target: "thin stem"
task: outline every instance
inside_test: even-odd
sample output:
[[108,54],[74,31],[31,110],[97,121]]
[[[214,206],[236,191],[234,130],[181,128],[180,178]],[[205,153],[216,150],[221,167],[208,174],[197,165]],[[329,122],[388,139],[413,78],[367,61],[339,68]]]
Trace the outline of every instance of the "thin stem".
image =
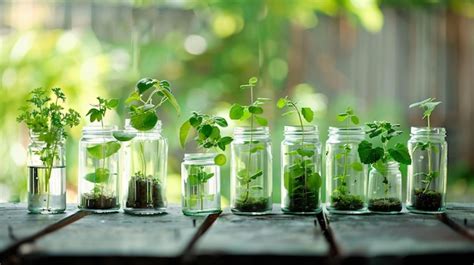
[[141,159],[142,164],[143,176],[146,177],[147,175],[147,169],[145,153],[144,146],[143,142],[139,142],[140,157]]
[[[302,133],[301,142],[301,146],[304,150],[304,129],[303,120],[299,111],[295,103],[290,101],[289,103],[295,110],[298,116],[299,121]],[[304,187],[306,190],[307,186],[307,169],[306,164],[304,160],[304,156],[300,155],[302,160],[304,171],[304,176],[303,174],[304,182]],[[305,192],[304,195],[305,200],[303,201],[307,202],[307,192]]]
[[433,179],[432,174],[432,161],[431,157],[432,153],[431,148],[430,134],[431,134],[430,115],[427,116],[428,134],[428,147],[427,145],[428,151],[427,149],[428,155],[428,180],[426,184],[425,188],[422,193],[426,193],[428,190],[430,186]]
[[[251,127],[249,149],[248,159],[247,168],[247,175],[250,179],[251,158],[252,152],[251,154],[253,140],[253,136],[254,120],[254,115],[255,114],[251,113]],[[249,180],[246,185],[246,193],[244,201],[245,202],[247,201],[249,197],[250,183],[251,181]],[[251,96],[250,98],[251,100],[250,105],[252,105],[254,100],[253,88],[253,84],[251,87],[250,85],[250,92]]]

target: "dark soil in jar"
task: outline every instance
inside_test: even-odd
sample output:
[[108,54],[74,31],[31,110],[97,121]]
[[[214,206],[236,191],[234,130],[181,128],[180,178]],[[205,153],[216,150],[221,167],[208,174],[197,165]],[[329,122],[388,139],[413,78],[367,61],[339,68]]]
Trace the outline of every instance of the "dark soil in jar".
[[339,210],[358,210],[363,208],[364,206],[364,201],[362,197],[358,195],[346,194],[339,194],[331,196],[331,205],[334,209]]
[[117,206],[117,198],[115,197],[108,196],[101,194],[85,194],[81,196],[81,207],[88,209],[109,209],[116,208]]
[[375,198],[377,199],[373,199],[369,200],[368,208],[370,211],[379,212],[398,212],[402,210],[402,205],[401,201],[397,198]]
[[293,194],[289,194],[289,200],[287,210],[293,212],[312,212],[316,210],[318,208],[319,202],[318,194],[314,192],[305,190],[304,190],[300,192],[293,192]]
[[412,197],[412,205],[415,209],[423,211],[438,211],[440,207],[441,209],[442,199],[442,194],[439,192],[432,190],[416,189],[413,194]]
[[235,209],[241,212],[263,212],[267,211],[270,207],[269,206],[269,198],[264,198],[262,197],[258,198],[248,197],[247,200],[237,200],[235,205]]
[[128,194],[127,198],[126,207],[131,208],[160,208],[165,206],[162,191],[161,185],[158,179],[151,177],[153,176],[143,177],[137,177],[135,176],[130,179],[128,187]]

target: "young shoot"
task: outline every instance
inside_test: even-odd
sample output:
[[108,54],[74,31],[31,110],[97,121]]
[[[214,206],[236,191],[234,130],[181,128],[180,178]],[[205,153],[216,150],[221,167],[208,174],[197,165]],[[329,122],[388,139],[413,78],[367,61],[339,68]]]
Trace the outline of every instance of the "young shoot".
[[347,107],[345,112],[338,114],[337,119],[340,122],[346,122],[347,127],[349,127],[351,123],[354,125],[359,125],[360,121],[359,117],[356,115],[351,107]]

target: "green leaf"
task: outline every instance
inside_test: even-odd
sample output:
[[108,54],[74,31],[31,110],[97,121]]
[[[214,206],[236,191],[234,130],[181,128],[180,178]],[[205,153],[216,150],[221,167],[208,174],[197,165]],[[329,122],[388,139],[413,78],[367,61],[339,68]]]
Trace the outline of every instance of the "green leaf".
[[261,146],[262,145],[258,145],[254,147],[251,149],[250,148],[250,153],[252,154],[257,152],[258,151],[265,150],[265,147]]
[[148,78],[142,78],[137,82],[136,87],[137,88],[139,93],[142,94],[150,88],[154,86],[158,81],[154,79]]
[[255,114],[261,114],[263,113],[263,109],[262,107],[254,106],[250,106],[248,109],[250,113]]
[[298,154],[304,157],[310,157],[314,156],[315,152],[312,150],[299,148],[296,150]]
[[254,180],[259,177],[263,175],[263,171],[261,170],[259,171],[250,177],[251,180]]
[[287,99],[285,98],[280,98],[277,102],[277,106],[280,110],[281,109],[285,107],[287,103]]
[[227,127],[228,125],[227,121],[224,118],[220,117],[214,117],[214,122],[215,120],[216,124],[222,127]]
[[239,120],[244,114],[244,107],[238,104],[233,104],[231,108],[229,114],[230,119],[235,120]]
[[351,116],[351,120],[354,125],[358,125],[359,123],[360,122],[358,117],[354,115],[355,116]]
[[338,113],[337,119],[339,122],[343,122],[344,121],[348,118],[348,114],[346,113],[340,113],[339,115]]
[[223,154],[218,154],[214,159],[215,164],[221,166],[225,165],[227,160],[225,155]]
[[219,141],[219,143],[221,143],[225,145],[226,145],[230,144],[233,140],[233,138],[228,136],[224,136],[226,137],[222,137]]
[[140,131],[146,131],[150,130],[154,128],[158,121],[158,118],[154,110],[148,110],[150,111],[142,112],[133,112],[132,111],[130,120],[132,127]]
[[351,165],[352,169],[359,172],[363,171],[363,165],[359,162],[353,162]]
[[213,128],[211,125],[205,124],[207,125],[204,125],[200,128],[199,133],[203,135],[205,138],[205,139],[209,137],[212,134]]
[[388,151],[391,157],[396,161],[402,164],[409,165],[411,164],[411,160],[410,155],[406,146],[402,144],[398,143],[393,147],[395,148],[389,148]]
[[113,141],[105,143],[95,145],[88,147],[87,148],[87,154],[91,157],[97,159],[103,159],[108,157],[114,154],[119,150],[121,146],[119,142]]
[[359,144],[358,149],[359,156],[361,160],[362,163],[366,164],[370,164],[374,163],[382,158],[384,154],[384,150],[380,147],[372,148],[372,144],[365,140]]
[[262,126],[266,126],[268,125],[268,121],[264,118],[259,116],[255,116],[255,118],[258,124]]
[[322,185],[322,179],[320,174],[316,172],[315,172],[311,174],[308,179],[308,185],[311,190],[315,190],[319,189]]
[[285,116],[286,116],[296,113],[296,111],[292,110],[286,112],[280,115],[284,117]]
[[191,126],[191,124],[189,120],[188,120],[181,125],[179,133],[179,139],[181,147],[184,148],[186,143],[187,139]]
[[203,119],[201,118],[203,117],[197,116],[193,116],[189,119],[189,123],[190,123],[192,127],[199,127],[197,126],[201,125]]
[[377,162],[372,164],[372,165],[378,172],[384,176],[386,176],[387,172],[387,164],[382,161],[383,160],[378,160]]
[[216,140],[220,138],[220,129],[216,126],[212,126],[212,131],[210,136],[208,137],[215,140]]
[[160,87],[159,89],[166,97],[171,104],[175,109],[178,114],[179,116],[181,112],[180,107],[176,99],[172,93],[168,90]]
[[96,169],[94,173],[90,173],[85,176],[85,179],[90,182],[95,183],[103,183],[108,181],[110,174],[109,170],[105,168],[96,168]]
[[110,109],[117,107],[119,103],[119,100],[114,98],[115,99],[110,99],[107,104],[107,107]]
[[314,117],[314,113],[311,108],[303,107],[301,110],[303,116],[306,121],[310,123],[311,122],[312,122]]
[[258,81],[257,77],[251,77],[249,80],[249,84],[254,85],[258,82]]
[[138,91],[133,91],[126,100],[125,103],[128,104],[129,104],[135,101],[140,101],[140,95]]
[[118,141],[125,142],[132,140],[136,135],[135,133],[131,133],[120,131],[114,131],[113,134],[114,138],[118,140]]

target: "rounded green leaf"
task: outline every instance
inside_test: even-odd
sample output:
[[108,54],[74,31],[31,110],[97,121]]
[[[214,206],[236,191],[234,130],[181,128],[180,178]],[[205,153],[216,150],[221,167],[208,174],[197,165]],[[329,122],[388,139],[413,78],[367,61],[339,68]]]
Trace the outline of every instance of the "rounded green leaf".
[[199,131],[199,133],[200,133],[207,138],[212,135],[213,127],[207,124],[203,126],[202,126]]
[[263,113],[263,109],[262,107],[254,106],[250,106],[249,108],[249,112],[253,114],[261,114]]
[[90,173],[85,176],[85,179],[90,182],[95,183],[103,183],[108,181],[110,175],[110,171],[108,169],[104,168],[96,168],[95,172],[94,173]]
[[99,144],[88,147],[87,148],[87,154],[91,157],[97,159],[103,159],[108,157],[114,154],[119,150],[121,146],[120,143],[119,143],[115,141],[111,141],[113,142],[108,142],[103,144]]
[[132,140],[137,135],[134,133],[129,133],[121,131],[114,131],[113,134],[114,138],[118,140],[119,141],[124,142]]
[[219,139],[220,137],[220,129],[216,126],[212,126],[212,131],[210,135],[209,134],[209,138],[214,139]]
[[180,128],[179,134],[180,146],[184,148],[189,132],[190,129],[192,125],[191,124],[189,120],[185,122],[184,122]]
[[242,117],[244,113],[244,107],[238,104],[233,104],[231,108],[229,114],[230,119],[234,120],[238,120]]
[[192,116],[189,120],[190,125],[194,127],[198,127],[202,122],[202,118],[199,116]]
[[153,85],[157,83],[157,80],[156,80],[149,78],[142,78],[137,82],[136,87],[138,90],[140,94],[142,94],[150,88],[154,86]]
[[225,155],[223,154],[218,154],[214,159],[215,164],[221,166],[225,165],[225,164],[227,160]]
[[114,108],[118,106],[119,102],[119,100],[115,98],[111,99],[110,99],[107,104],[107,107],[110,108]]
[[258,81],[257,77],[251,77],[249,80],[249,84],[254,85],[258,82]]
[[359,123],[360,122],[358,117],[356,116],[351,116],[351,120],[354,125],[358,125]]
[[277,103],[277,107],[281,109],[285,107],[287,103],[287,99],[285,98],[280,98]]
[[407,148],[405,145],[398,143],[393,147],[395,148],[390,148],[388,151],[391,157],[396,161],[402,164],[408,165],[411,164],[411,158]]
[[268,121],[264,118],[263,117],[255,116],[255,118],[258,124],[262,126],[266,126],[268,125]]
[[215,117],[214,120],[216,124],[222,127],[227,127],[228,125],[227,121],[224,118],[220,117]]
[[154,110],[150,110],[145,112],[139,113],[132,113],[131,116],[130,122],[133,128],[134,128],[140,131],[147,131],[153,129],[158,121],[158,118]]
[[314,113],[311,108],[303,107],[301,110],[302,114],[304,118],[307,122],[312,122],[314,117]]

